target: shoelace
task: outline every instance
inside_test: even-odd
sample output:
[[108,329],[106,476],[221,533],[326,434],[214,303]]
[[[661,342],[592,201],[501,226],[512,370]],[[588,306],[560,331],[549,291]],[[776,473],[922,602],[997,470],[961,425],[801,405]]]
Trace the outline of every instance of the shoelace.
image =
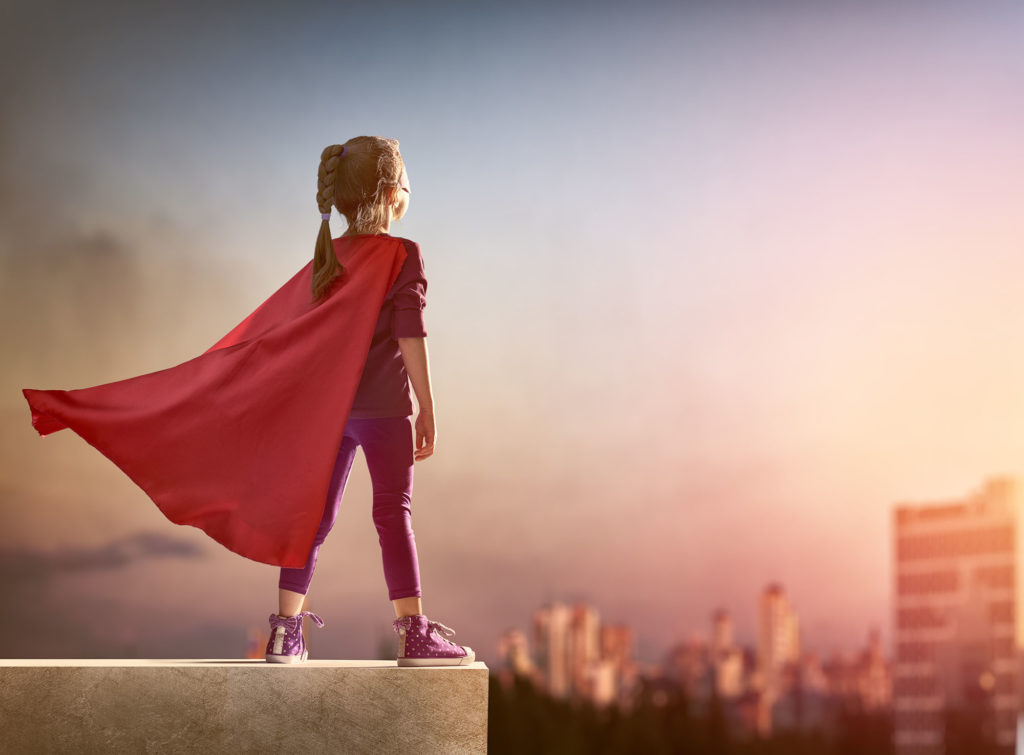
[[276,614],[272,614],[272,632],[276,631],[276,627],[283,627],[285,631],[282,648],[286,653],[297,652],[304,647],[304,640],[299,632],[302,617],[310,616],[317,625],[321,627],[325,624],[319,616],[309,611],[304,611],[295,616],[282,618]]
[[304,611],[298,615],[299,617],[306,616],[310,616],[313,620],[319,627],[323,627],[324,623],[321,618],[317,615],[309,611]]
[[[428,630],[433,629],[439,632],[448,638],[453,638],[455,635],[455,631],[449,627],[437,621],[428,621]],[[449,643],[453,645],[456,643]]]
[[[440,622],[428,620],[427,635],[432,629],[447,638],[453,638],[456,634],[454,630]],[[403,622],[401,618],[394,622],[393,628],[396,633],[400,631],[400,627],[408,627],[411,622]],[[443,639],[454,647],[460,647],[448,639]]]
[[301,622],[301,618],[309,615],[318,626],[323,627],[324,623],[318,615],[309,611],[304,611],[294,617],[288,617],[283,619],[275,614],[274,618],[278,624],[286,625],[290,629],[296,628]]

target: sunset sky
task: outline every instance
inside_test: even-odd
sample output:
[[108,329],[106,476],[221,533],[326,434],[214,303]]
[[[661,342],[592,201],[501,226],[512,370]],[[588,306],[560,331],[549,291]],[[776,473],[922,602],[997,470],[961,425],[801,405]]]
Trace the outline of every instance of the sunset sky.
[[[891,511],[894,504],[966,497],[993,475],[1019,475],[1024,467],[1024,115],[1024,7],[1014,2],[828,2],[569,4],[467,2],[134,4],[8,3],[0,27],[0,413],[0,587],[7,606],[32,611],[24,655],[238,657],[248,628],[264,629],[277,604],[277,568],[242,559],[193,528],[173,525],[121,471],[70,430],[39,438],[20,388],[81,388],[161,369],[201,354],[311,258],[317,228],[316,173],[322,147],[365,133],[399,138],[412,189],[408,214],[390,232],[420,242],[429,282],[425,315],[439,433],[436,455],[416,465],[412,508],[427,615],[454,628],[482,661],[495,663],[497,635],[549,600],[589,600],[604,620],[633,624],[642,658],[656,661],[671,643],[707,629],[718,606],[732,611],[741,643],[753,643],[757,595],[768,582],[780,581],[796,608],[807,648],[823,653],[862,646],[873,626],[891,643]],[[364,658],[394,636],[361,451],[335,527],[321,551],[307,606],[328,624],[308,631],[311,655]]]

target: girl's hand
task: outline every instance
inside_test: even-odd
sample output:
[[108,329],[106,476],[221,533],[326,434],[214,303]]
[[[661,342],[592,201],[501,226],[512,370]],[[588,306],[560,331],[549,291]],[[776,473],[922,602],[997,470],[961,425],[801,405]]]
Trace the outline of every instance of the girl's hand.
[[414,461],[422,461],[433,454],[436,435],[433,409],[421,409],[415,423]]

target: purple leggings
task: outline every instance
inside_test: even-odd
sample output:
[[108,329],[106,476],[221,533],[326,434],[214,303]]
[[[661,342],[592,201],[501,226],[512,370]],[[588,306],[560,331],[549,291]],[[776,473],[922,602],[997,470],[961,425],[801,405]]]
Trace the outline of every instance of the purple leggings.
[[334,524],[357,447],[362,445],[372,483],[373,497],[372,513],[382,552],[384,573],[390,600],[421,595],[417,554],[411,522],[411,499],[413,476],[414,454],[411,416],[372,418],[349,418],[337,456],[322,520],[304,568],[281,568],[278,587],[303,594],[307,593],[315,566],[319,549]]

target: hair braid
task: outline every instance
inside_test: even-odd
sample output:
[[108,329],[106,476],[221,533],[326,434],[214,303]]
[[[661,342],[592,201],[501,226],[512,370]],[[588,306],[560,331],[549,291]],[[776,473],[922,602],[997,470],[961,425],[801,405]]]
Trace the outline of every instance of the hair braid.
[[341,160],[339,156],[344,148],[344,145],[330,145],[322,151],[318,174],[318,181],[317,204],[321,213],[329,213],[335,201],[335,191],[337,171]]
[[[313,267],[312,288],[313,302],[320,300],[329,288],[331,282],[345,272],[344,266],[338,262],[333,246],[328,218],[323,218],[316,240]],[[318,185],[316,201],[321,214],[329,214],[335,202],[335,187],[343,145],[334,144],[327,147],[322,151],[318,172]]]

